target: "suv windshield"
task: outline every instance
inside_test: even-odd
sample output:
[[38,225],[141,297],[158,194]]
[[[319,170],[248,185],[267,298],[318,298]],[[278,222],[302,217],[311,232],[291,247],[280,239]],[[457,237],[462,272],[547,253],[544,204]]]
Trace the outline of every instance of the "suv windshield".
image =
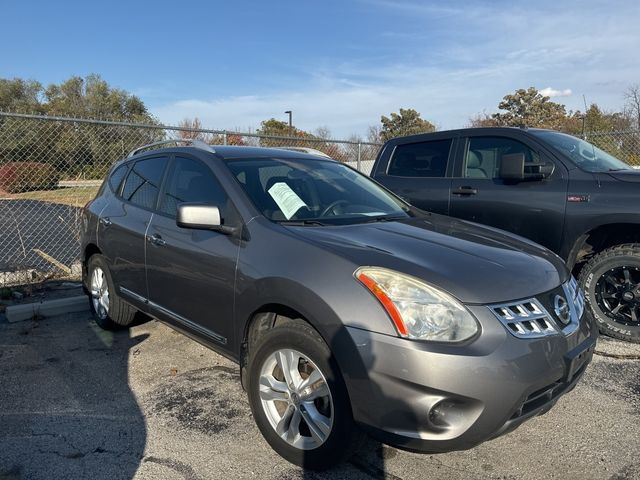
[[567,134],[549,131],[531,131],[532,134],[544,140],[561,152],[568,156],[570,160],[580,168],[589,172],[605,172],[630,169],[629,165],[588,142]]
[[229,159],[226,164],[257,208],[270,220],[282,223],[323,224],[344,224],[410,217],[410,207],[363,175],[344,165],[332,160],[259,158],[257,159]]

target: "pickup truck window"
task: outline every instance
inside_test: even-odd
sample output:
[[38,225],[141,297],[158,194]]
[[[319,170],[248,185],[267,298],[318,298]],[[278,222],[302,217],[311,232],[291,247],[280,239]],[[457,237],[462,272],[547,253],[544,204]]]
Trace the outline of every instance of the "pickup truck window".
[[386,174],[393,176],[414,177],[444,177],[446,174],[447,165],[452,142],[451,138],[450,139],[399,145],[395,149]]
[[557,150],[563,153],[575,164],[583,170],[590,172],[604,172],[630,169],[629,165],[604,151],[590,143],[573,136],[553,131],[537,130],[539,131],[531,131],[533,135],[546,141]]
[[465,158],[465,177],[470,178],[489,179],[498,178],[500,163],[502,156],[517,153],[524,153],[525,157],[525,162],[539,162],[539,157],[538,153],[519,141],[505,137],[471,137],[467,143]]

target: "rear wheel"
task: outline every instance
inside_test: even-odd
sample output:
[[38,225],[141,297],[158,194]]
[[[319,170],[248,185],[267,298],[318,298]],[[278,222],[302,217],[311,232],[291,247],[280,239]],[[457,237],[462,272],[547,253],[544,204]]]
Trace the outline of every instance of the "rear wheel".
[[603,251],[596,255],[585,265],[580,273],[580,283],[584,289],[589,312],[593,315],[601,332],[610,336],[632,342],[640,343],[640,244],[623,244]]
[[248,392],[249,400],[256,423],[264,437],[273,449],[288,461],[305,468],[316,470],[328,469],[344,460],[354,449],[360,436],[353,422],[349,400],[341,375],[327,345],[315,330],[305,322],[296,320],[274,327],[259,338],[249,359]]
[[116,293],[105,257],[98,254],[91,256],[88,262],[89,296],[90,306],[95,321],[102,328],[108,330],[112,330],[124,328],[130,325],[133,321],[137,311],[136,309],[122,300]]

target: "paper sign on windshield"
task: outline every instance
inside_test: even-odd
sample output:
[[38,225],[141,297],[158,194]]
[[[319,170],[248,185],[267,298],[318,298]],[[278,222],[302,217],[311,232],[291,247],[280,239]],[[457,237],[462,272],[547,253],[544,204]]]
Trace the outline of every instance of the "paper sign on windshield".
[[307,206],[301,198],[284,182],[276,182],[268,191],[268,192],[280,209],[288,221],[301,207],[305,207]]

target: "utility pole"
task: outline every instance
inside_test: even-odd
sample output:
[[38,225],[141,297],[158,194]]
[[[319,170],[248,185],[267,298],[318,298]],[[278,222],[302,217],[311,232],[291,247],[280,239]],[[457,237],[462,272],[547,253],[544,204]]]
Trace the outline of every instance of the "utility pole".
[[290,110],[288,110],[283,113],[288,114],[289,132],[289,136],[291,137],[293,136],[292,117],[292,111]]

